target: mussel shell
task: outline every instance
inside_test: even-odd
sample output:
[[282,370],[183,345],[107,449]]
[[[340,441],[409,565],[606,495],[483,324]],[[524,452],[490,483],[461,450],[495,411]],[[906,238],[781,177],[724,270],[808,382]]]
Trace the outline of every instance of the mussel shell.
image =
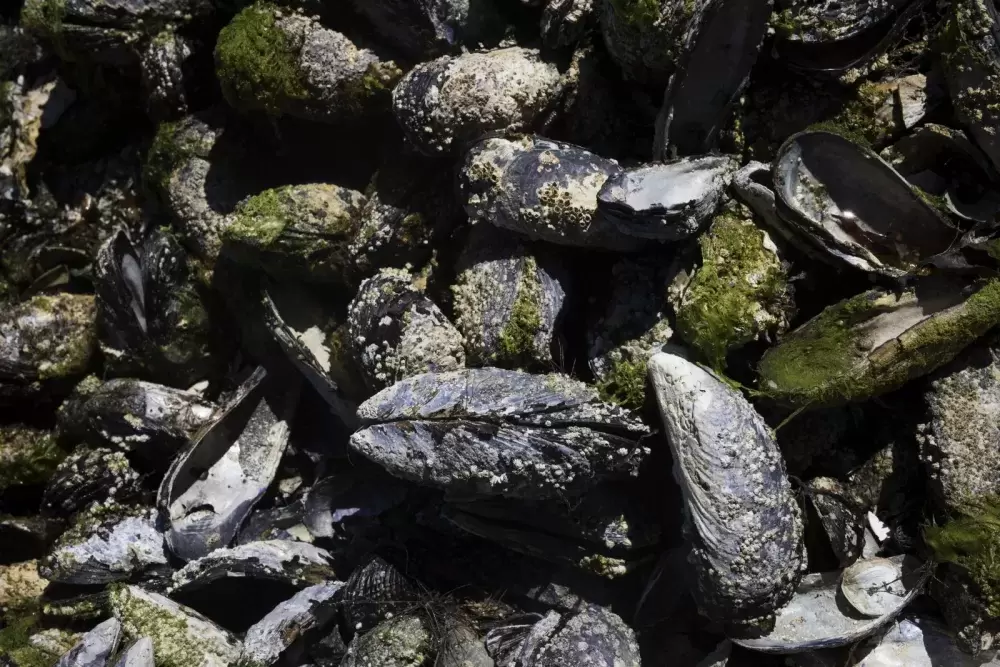
[[657,136],[654,142],[654,155],[662,158],[674,153],[685,155],[700,155],[714,148],[718,134],[724,127],[730,108],[746,85],[768,27],[772,4],[771,0],[713,0],[700,6],[700,12],[692,21],[694,29],[685,36],[684,52],[679,59],[677,71],[671,78],[657,122]]
[[135,641],[127,650],[122,653],[114,667],[154,667],[154,646],[151,638],[144,636]]
[[401,504],[407,497],[408,487],[388,475],[363,472],[360,468],[353,468],[317,481],[309,491],[305,499],[303,520],[311,535],[317,538],[331,538],[343,531],[347,525],[355,522],[375,519],[387,511]]
[[266,490],[277,470],[278,463],[288,443],[289,425],[297,400],[299,387],[290,376],[269,378],[263,368],[258,368],[240,388],[236,395],[213,419],[174,461],[160,485],[157,504],[167,523],[167,541],[172,553],[185,560],[194,560],[230,543],[236,535],[240,525]]
[[715,212],[737,166],[736,162],[728,157],[704,156],[624,170],[612,176],[606,181],[598,194],[598,211],[612,220],[623,233],[638,237],[667,241],[677,241],[698,233]]
[[892,276],[900,276],[950,250],[960,238],[960,232],[948,224],[937,210],[920,197],[898,173],[868,150],[835,133],[823,131],[806,131],[787,138],[774,162],[773,174],[779,214],[801,235],[824,252],[819,257],[836,265],[847,265],[866,271]]
[[848,603],[859,613],[870,618],[877,618],[893,612],[898,606],[899,602],[906,594],[903,578],[902,564],[885,558],[873,558],[859,561],[845,569],[842,574],[840,585],[840,593]]
[[449,619],[440,639],[438,646],[436,659],[438,667],[494,667],[494,662],[487,652],[483,638],[471,627],[462,621]]
[[385,620],[366,634],[356,636],[349,646],[340,667],[365,667],[369,665],[379,665],[383,667],[408,667],[416,662],[420,664],[422,656],[429,656],[433,649],[433,639],[430,624],[419,615],[400,615]]
[[974,667],[982,664],[981,660],[961,651],[955,643],[954,638],[947,628],[934,618],[917,616],[907,616],[889,627],[886,632],[866,645],[862,645],[855,654],[857,660],[856,667],[934,667],[938,665],[947,665],[951,667]]
[[95,502],[103,503],[109,500],[131,500],[141,497],[141,478],[122,452],[103,448],[80,448],[63,460],[50,478],[43,497],[41,508],[43,515],[68,517]]
[[875,57],[893,43],[907,23],[926,4],[925,0],[890,0],[886,2],[873,2],[869,0],[850,0],[846,2],[827,0],[816,2],[809,0],[778,0],[776,25],[779,38],[775,45],[776,53],[796,67],[809,70],[840,71],[859,66]]
[[802,522],[799,509],[784,471],[784,462],[765,422],[741,394],[710,373],[672,351],[658,353],[649,361],[648,369],[675,462],[674,475],[682,489],[685,502],[687,535],[693,547],[688,558],[695,578],[692,593],[703,614],[713,619],[740,625],[766,623],[791,597],[798,579],[803,555]]
[[620,172],[619,164],[574,145],[552,141],[538,137],[506,138],[488,137],[473,145],[467,153],[460,171],[459,188],[466,211],[473,220],[485,220],[497,226],[537,239],[563,245],[588,247],[625,252],[637,250],[644,244],[641,240],[624,235],[598,212],[597,196],[606,181]]
[[413,607],[420,598],[419,591],[416,585],[398,569],[380,557],[374,556],[354,570],[341,591],[338,599],[343,620],[342,628],[347,636],[355,632],[364,632],[386,619]]
[[841,572],[815,573],[803,577],[794,596],[789,603],[779,610],[774,628],[771,632],[755,638],[730,637],[734,642],[751,649],[767,653],[796,653],[851,644],[872,634],[893,620],[921,591],[932,570],[916,558],[909,556],[894,556],[890,560],[899,565],[903,574],[902,583],[906,595],[896,598],[896,605],[877,618],[869,618],[853,612],[845,612],[839,597]]
[[244,641],[241,659],[243,664],[267,667],[276,664],[281,660],[288,662],[295,660],[295,654],[301,655],[304,640],[327,627],[336,616],[337,608],[334,598],[343,586],[342,582],[333,581],[314,585],[304,589],[286,601],[281,603],[247,631]]
[[61,657],[57,663],[58,667],[104,667],[116,650],[121,639],[122,633],[122,624],[116,619],[112,618],[101,623],[88,633],[66,654]]
[[197,664],[206,667],[222,667],[235,664],[240,655],[242,644],[228,632],[193,610],[182,606],[162,595],[134,586],[123,586],[111,590],[111,603],[115,618],[119,619],[127,634],[136,637],[148,636],[153,642],[157,663],[165,667],[190,667]]
[[237,537],[236,545],[243,545],[259,541],[282,540],[291,540],[296,539],[307,542],[312,541],[302,528],[304,521],[304,505],[301,498],[284,506],[254,511],[248,518],[241,529]]

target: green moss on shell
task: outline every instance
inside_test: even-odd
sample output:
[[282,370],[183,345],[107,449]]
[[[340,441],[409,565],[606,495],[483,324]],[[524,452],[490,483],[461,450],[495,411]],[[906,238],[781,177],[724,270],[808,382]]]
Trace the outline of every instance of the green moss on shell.
[[701,353],[714,369],[721,372],[724,368],[726,353],[770,332],[782,332],[786,326],[791,304],[786,272],[776,254],[767,247],[766,234],[744,216],[727,212],[716,217],[708,231],[699,238],[702,260],[675,306],[678,332],[686,342]]
[[66,452],[57,446],[51,433],[22,426],[0,426],[0,490],[14,486],[44,484],[51,476],[60,462],[65,458]]
[[964,569],[978,588],[989,615],[995,618],[1000,617],[1000,505],[997,498],[984,499],[978,512],[958,517],[940,526],[927,526],[924,531],[924,540],[937,562],[952,563]]
[[277,6],[266,2],[258,2],[240,11],[219,34],[215,51],[216,73],[226,97],[233,106],[244,109],[261,109],[272,115],[281,115],[284,106],[290,101],[307,99],[308,95],[305,78],[298,61],[301,45],[295,43],[292,37],[278,27],[276,18]]
[[651,27],[659,19],[661,11],[660,0],[610,0],[617,18],[633,26]]
[[862,335],[857,332],[856,326],[880,313],[891,311],[898,302],[896,296],[874,290],[830,307],[785,338],[783,342],[765,353],[759,368],[761,389],[776,399],[791,405],[816,407],[836,405],[869,398],[892,390],[945,364],[970,343],[1000,322],[1000,280],[991,280],[959,306],[936,313],[875,350],[867,350]]
[[20,19],[20,25],[28,32],[36,36],[52,41],[56,40],[62,31],[62,25],[66,10],[65,0],[26,0],[21,10]]
[[628,359],[618,359],[611,363],[606,374],[595,384],[602,400],[620,405],[628,409],[637,410],[642,408],[645,402],[647,369],[647,364],[645,360]]
[[534,257],[525,257],[520,273],[520,280],[510,316],[497,340],[496,362],[513,365],[530,365],[535,355],[535,339],[542,326],[541,307],[542,291],[537,272],[537,264]]
[[188,159],[196,154],[197,141],[186,139],[180,129],[180,124],[175,122],[164,122],[159,125],[144,162],[142,174],[144,184],[155,192],[164,192],[176,170]]

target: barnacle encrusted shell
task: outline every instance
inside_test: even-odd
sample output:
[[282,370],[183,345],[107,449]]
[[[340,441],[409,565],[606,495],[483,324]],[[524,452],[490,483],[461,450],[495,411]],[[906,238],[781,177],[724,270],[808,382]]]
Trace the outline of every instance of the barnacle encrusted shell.
[[664,85],[675,70],[679,59],[685,48],[685,39],[693,21],[711,0],[692,0],[685,2],[674,0],[606,0],[600,13],[600,22],[604,43],[609,53],[622,70],[625,79]]
[[135,586],[124,585],[112,588],[110,596],[112,609],[116,618],[120,620],[127,636],[136,637],[148,636],[153,641],[157,663],[163,667],[228,667],[236,663],[241,653],[241,643],[226,631],[191,609],[184,607],[161,595]]
[[482,220],[532,238],[562,245],[596,248],[624,252],[637,250],[645,244],[643,240],[629,237],[598,211],[598,195],[608,178],[621,172],[617,162],[599,156],[580,147],[536,137],[524,136],[510,138],[488,137],[474,144],[466,154],[459,173],[459,190],[465,210],[473,221]]
[[688,560],[694,570],[693,594],[702,612],[710,618],[738,626],[770,627],[776,612],[791,598],[799,578],[803,555],[802,524],[799,509],[784,470],[784,462],[765,422],[738,392],[708,372],[673,352],[656,354],[649,362],[649,372],[675,462],[674,473],[685,497],[686,531],[692,547]]
[[560,72],[554,64],[544,61],[537,50],[517,47],[445,57],[418,65],[405,75],[393,91],[393,110],[398,121],[413,144],[427,154],[454,153],[463,150],[465,143],[491,130],[529,131],[536,129],[543,114],[553,106],[560,92]]
[[725,367],[725,357],[728,352],[754,340],[770,338],[786,332],[793,312],[788,276],[777,249],[767,233],[755,225],[749,211],[741,207],[716,216],[707,232],[699,237],[700,263],[680,269],[669,289],[669,298],[675,314],[678,332],[684,341],[700,352],[713,368],[720,370]]
[[230,549],[226,548],[217,549],[199,559],[191,561],[172,575],[170,593],[174,595],[209,586],[215,582],[234,576],[239,576],[247,581],[250,587],[254,581],[273,580],[301,588],[333,578],[334,572],[330,565],[331,558],[328,552],[310,544],[288,540],[268,540],[239,545]]
[[123,452],[104,448],[91,448],[81,447],[67,456],[51,474],[42,500],[41,509],[45,515],[69,516],[85,508],[94,501],[103,502],[110,500],[136,498],[140,490],[140,475],[133,468]]
[[357,635],[350,645],[340,667],[366,667],[370,665],[379,665],[383,667],[413,667],[425,664],[433,652],[433,638],[428,622],[416,615],[402,615],[384,621],[364,635]]
[[458,262],[456,280],[452,288],[454,299],[455,325],[462,334],[470,363],[502,367],[549,367],[555,363],[553,353],[553,337],[561,317],[566,294],[561,279],[565,275],[557,261],[529,252],[516,236],[489,225],[474,225],[466,248]]
[[465,355],[460,334],[435,304],[413,285],[413,277],[404,270],[385,269],[375,276],[364,281],[349,307],[348,322],[349,344],[355,354],[367,385],[372,391],[377,391],[401,379],[425,372],[441,372],[454,370],[465,366]]
[[239,664],[249,667],[268,667],[278,663],[282,657],[292,653],[293,647],[299,640],[308,637],[309,633],[327,626],[335,617],[337,610],[335,598],[343,586],[343,582],[332,581],[314,585],[304,589],[278,606],[247,631]]
[[972,347],[947,366],[934,378],[924,396],[927,404],[929,421],[920,427],[921,455],[927,466],[929,491],[940,510],[960,513],[974,510],[982,499],[1000,495],[1000,467],[996,465],[1000,450],[1000,362],[992,345],[982,344]]
[[345,36],[300,13],[282,9],[268,2],[258,2],[243,9],[219,34],[215,50],[216,72],[226,98],[234,108],[245,110],[262,110],[274,116],[285,114],[322,122],[333,122],[388,108],[389,92],[402,73],[395,63],[380,60],[374,52],[356,46]]
[[792,405],[816,407],[866,399],[894,389],[945,364],[981,335],[1000,322],[1000,282],[994,280],[978,286],[968,287],[945,277],[932,276],[899,293],[874,289],[832,306],[787,335],[764,355],[759,366],[761,388],[777,399]]
[[351,436],[350,447],[396,476],[458,493],[535,498],[548,498],[588,488],[601,479],[634,477],[649,450],[640,443],[649,430],[621,408],[599,402],[595,389],[559,374],[539,375],[493,368],[485,368],[441,373],[429,373],[408,378],[378,393],[359,407],[359,417],[366,426]]
[[279,279],[351,284],[348,248],[355,234],[359,214],[366,200],[359,192],[331,184],[314,183],[281,187],[264,191],[241,204],[236,210],[233,223],[226,227],[222,234],[224,249],[239,261],[253,268],[259,268]]

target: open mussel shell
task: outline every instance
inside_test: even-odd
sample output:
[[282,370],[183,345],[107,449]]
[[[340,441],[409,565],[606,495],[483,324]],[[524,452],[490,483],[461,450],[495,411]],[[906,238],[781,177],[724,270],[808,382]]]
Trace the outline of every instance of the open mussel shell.
[[127,635],[133,637],[148,636],[153,643],[157,665],[164,667],[225,667],[236,664],[242,649],[242,643],[228,632],[193,610],[178,604],[165,596],[134,586],[123,585],[111,590],[111,604],[114,615],[121,623]]
[[155,510],[149,509],[99,506],[80,514],[72,527],[61,536],[39,567],[40,574],[52,582],[83,585],[102,584],[135,578],[150,568],[169,567],[163,533],[157,529]]
[[930,204],[901,176],[875,154],[835,133],[823,131],[807,131],[792,136],[783,144],[773,164],[773,174],[778,214],[794,228],[795,232],[822,251],[818,257],[835,265],[846,265],[868,272],[891,276],[902,276],[952,249],[960,240],[961,232],[946,222],[940,211]]
[[103,622],[86,634],[80,640],[69,652],[61,657],[57,663],[57,667],[104,667],[108,661],[117,649],[122,636],[122,624],[114,617]]
[[674,460],[674,475],[683,491],[687,521],[687,535],[693,547],[688,559],[694,570],[692,592],[703,614],[711,619],[738,625],[765,624],[792,596],[799,577],[803,553],[802,522],[799,509],[784,470],[784,462],[764,420],[737,390],[674,351],[664,351],[653,356],[647,365]]
[[890,391],[947,363],[969,344],[1000,322],[1000,282],[992,281],[972,287],[943,276],[928,276],[904,291],[897,293],[874,289],[828,308],[786,336],[763,356],[759,366],[760,388],[776,400],[790,405],[815,407],[830,406],[866,399]]
[[704,156],[696,158],[686,158],[662,164],[655,164],[620,171],[606,181],[598,194],[598,209],[600,214],[613,221],[622,232],[632,236],[663,241],[677,241],[698,233],[715,212],[738,164],[732,158],[717,156]]
[[662,158],[674,153],[685,155],[700,155],[712,149],[726,121],[730,108],[746,85],[768,27],[772,4],[770,0],[710,0],[709,2],[691,3],[697,10],[684,37],[684,51],[679,58],[677,68],[667,88],[657,123],[654,155]]
[[[734,642],[751,649],[771,653],[796,653],[851,644],[869,636],[893,620],[921,591],[931,572],[930,568],[916,558],[909,556],[895,556],[889,559],[901,572],[901,594],[892,596],[895,604],[880,605],[883,614],[874,618],[858,613],[851,607],[844,608],[841,596],[842,572],[813,573],[803,577],[794,595],[788,603],[778,611],[774,628],[769,632],[754,638],[731,637]],[[865,561],[861,561],[853,567],[860,568]]]
[[895,41],[906,24],[926,4],[926,0],[893,0],[875,3],[865,0],[850,0],[846,3],[835,0],[777,0],[775,10],[776,16],[772,22],[778,35],[775,48],[778,57],[801,69],[828,71],[840,71],[859,66],[877,56]]
[[[962,652],[956,644],[953,635],[941,622],[934,618],[908,615],[889,627],[882,635],[860,646],[855,653],[855,667],[947,667],[977,667],[983,664],[983,660]],[[997,664],[991,661],[987,665]]]
[[242,386],[233,398],[174,461],[160,485],[157,504],[168,526],[167,542],[173,554],[185,560],[195,560],[217,548],[227,546],[234,538],[242,522],[270,485],[288,442],[289,426],[298,398],[298,386],[290,376],[269,378],[264,368],[258,368]]
[[898,606],[899,602],[907,593],[904,581],[904,573],[902,563],[885,558],[874,558],[859,561],[844,570],[840,581],[840,592],[843,597],[858,613],[871,618],[878,618],[893,612]]
[[588,488],[602,479],[626,479],[634,476],[649,450],[640,443],[649,431],[624,409],[599,401],[595,390],[580,382],[557,374],[542,375],[485,367],[445,373],[427,373],[403,380],[375,395],[359,408],[359,417],[366,426],[351,436],[350,447],[395,476],[457,493],[485,496],[499,495],[528,498],[543,498]]
[[128,649],[121,654],[114,667],[154,667],[155,662],[154,657],[154,646],[152,640],[148,636],[144,636],[135,641]]
[[267,283],[262,291],[263,317],[267,328],[292,362],[329,405],[332,412],[349,427],[355,426],[357,404],[351,399],[352,395],[364,390],[354,386],[353,362],[347,354],[346,332],[323,306],[299,289],[287,288],[277,283]]
[[330,581],[305,588],[286,601],[281,603],[247,631],[244,641],[240,664],[249,667],[269,667],[284,661],[287,665],[301,657],[303,641],[312,634],[327,627],[335,620],[337,609],[335,597],[343,586],[342,582]]

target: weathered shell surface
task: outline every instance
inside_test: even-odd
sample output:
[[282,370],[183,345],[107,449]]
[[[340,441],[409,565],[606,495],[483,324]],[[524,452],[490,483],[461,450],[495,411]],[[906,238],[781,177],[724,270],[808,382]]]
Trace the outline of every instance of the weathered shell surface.
[[439,667],[494,667],[494,662],[487,652],[483,638],[470,626],[460,621],[448,623],[438,646],[436,660]]
[[894,556],[891,560],[899,565],[903,573],[902,583],[906,594],[896,598],[896,604],[877,619],[844,612],[838,596],[842,572],[814,573],[803,577],[794,596],[778,613],[773,630],[757,638],[730,637],[735,643],[759,651],[774,653],[795,653],[847,645],[869,636],[893,620],[913,598],[919,594],[931,571],[918,560],[909,556]]
[[841,577],[840,592],[848,603],[857,611],[866,617],[877,618],[893,612],[898,606],[900,601],[907,593],[903,580],[903,571],[902,564],[885,558],[873,558],[859,561],[845,569]]
[[413,285],[413,278],[407,271],[388,269],[363,282],[349,308],[348,319],[348,339],[369,390],[378,391],[397,381],[420,373],[453,371],[465,366],[465,354],[460,334],[432,300]]
[[[351,436],[350,446],[396,476],[457,492],[532,498],[550,497],[570,489],[583,490],[603,478],[626,478],[635,474],[648,450],[638,443],[647,431],[623,409],[599,402],[594,391],[584,384],[556,374],[540,375],[490,368],[415,376],[391,386],[365,402],[359,409],[359,417],[369,425]],[[483,446],[488,439],[496,446]]]
[[687,37],[696,33],[703,9],[713,0],[698,0],[688,3],[671,0],[657,0],[653,2],[641,3],[618,0],[603,2],[603,9],[600,14],[602,33],[607,50],[620,67],[626,79],[665,85],[676,68],[684,50]]
[[288,443],[289,425],[298,395],[298,385],[288,377],[280,388],[278,378],[268,378],[263,368],[258,368],[242,387],[229,405],[225,406],[187,450],[177,457],[161,483],[157,502],[168,523],[167,542],[171,551],[182,559],[193,560],[209,553],[215,548],[228,545],[235,536],[241,523],[265,491],[276,472],[279,461]]
[[914,616],[903,618],[897,623],[893,624],[882,636],[861,647],[856,654],[858,660],[855,667],[934,667],[938,665],[949,665],[949,667],[975,667],[983,664],[981,660],[961,651],[955,643],[954,638],[947,628],[934,619]]
[[278,663],[281,658],[289,653],[295,642],[311,631],[327,626],[337,612],[333,600],[344,584],[334,581],[307,587],[274,609],[247,631],[240,662],[250,667],[267,667]]
[[803,552],[801,516],[785,472],[783,459],[765,423],[743,396],[713,375],[675,353],[663,352],[651,358],[648,369],[675,462],[674,475],[684,494],[688,537],[693,547],[688,559],[696,578],[693,593],[703,613],[714,619],[738,623],[767,622],[792,596],[799,577]]
[[111,604],[115,617],[120,620],[127,635],[133,637],[149,636],[154,646],[157,664],[163,667],[229,667],[237,662],[242,648],[241,643],[229,633],[196,612],[180,605],[161,595],[133,586],[124,586],[111,591]]
[[623,234],[614,224],[599,214],[597,196],[607,180],[620,172],[619,164],[573,145],[527,136],[513,139],[495,137],[483,139],[470,148],[460,169],[459,188],[466,211],[473,221],[483,220],[530,237],[562,245],[589,247],[621,251],[635,251],[643,245],[643,241]]
[[363,632],[411,607],[419,598],[417,586],[398,569],[378,556],[373,556],[365,563],[356,568],[346,582],[338,597],[344,622],[344,630],[349,634],[356,631]]
[[921,453],[928,465],[928,484],[933,498],[941,509],[951,512],[970,511],[983,498],[1000,492],[1000,472],[994,462],[1000,435],[1000,384],[997,374],[1000,366],[993,348],[987,345],[977,345],[960,356],[934,379],[925,395],[930,421],[921,427]]
[[304,587],[333,577],[330,554],[324,550],[306,543],[286,540],[274,540],[248,543],[228,549],[217,549],[205,556],[190,562],[172,575],[170,591],[173,595],[205,587],[218,580],[237,575],[251,582],[255,580],[274,580],[298,587]]
[[[583,609],[575,613],[564,615],[551,611],[531,627],[524,636],[520,646],[492,652],[498,667],[511,667],[516,664],[528,667],[558,667],[620,665],[636,666],[640,664],[639,650],[633,631],[614,613],[593,605],[585,605]],[[496,631],[491,631],[487,638],[487,647],[495,642]]]
[[168,565],[164,535],[156,528],[156,510],[134,510],[121,512],[111,512],[109,517],[103,517],[101,512],[83,513],[72,528],[60,538],[40,565],[40,572],[51,581],[72,584],[100,584],[129,579],[152,567]]
[[70,651],[59,659],[56,667],[103,667],[117,649],[122,633],[122,624],[116,619],[112,618],[105,621],[86,634]]
[[529,131],[536,129],[544,113],[552,107],[560,92],[560,73],[555,65],[544,61],[537,50],[513,47],[498,50],[444,57],[418,65],[405,75],[393,91],[393,110],[398,121],[413,144],[427,154],[454,153],[463,150],[467,142],[493,130]]
[[606,181],[598,194],[598,211],[613,220],[623,233],[638,237],[667,241],[677,241],[697,234],[714,214],[729,183],[732,174],[738,165],[732,158],[718,156],[703,156],[620,171]]
[[147,635],[136,640],[126,651],[122,653],[114,667],[154,667],[154,646],[152,640]]
[[44,494],[41,507],[43,514],[69,517],[94,502],[105,502],[109,500],[129,500],[140,495],[140,476],[122,452],[101,448],[79,448],[63,460],[52,474]]
[[410,667],[422,665],[432,655],[433,649],[432,633],[427,623],[420,616],[404,615],[385,620],[366,634],[356,636],[349,646],[340,667],[366,667],[370,665],[379,665],[383,667]]
[[842,483],[836,479],[825,477],[819,477],[810,481],[808,498],[818,516],[829,541],[830,546],[842,567],[848,566],[860,557],[865,543],[865,518],[856,506],[845,500],[848,494]]
[[945,221],[937,210],[920,197],[902,177],[877,156],[840,135],[823,131],[808,131],[791,136],[781,148],[773,166],[773,173],[779,213],[801,236],[824,251],[818,257],[835,264],[841,263],[865,271],[898,277],[951,249],[958,240],[959,232]]
[[868,398],[894,389],[949,362],[964,348],[1000,321],[1000,283],[990,282],[978,287],[968,287],[942,276],[931,276],[900,293],[892,293],[879,289],[872,290],[830,307],[786,336],[763,356],[759,367],[761,387],[775,398],[796,405],[835,405]]
[[481,224],[473,226],[467,246],[459,260],[456,281],[452,287],[456,326],[462,334],[469,360],[472,364],[505,367],[550,367],[554,362],[553,337],[560,321],[566,297],[565,283],[567,279],[559,264],[528,252],[515,236],[490,225]]

